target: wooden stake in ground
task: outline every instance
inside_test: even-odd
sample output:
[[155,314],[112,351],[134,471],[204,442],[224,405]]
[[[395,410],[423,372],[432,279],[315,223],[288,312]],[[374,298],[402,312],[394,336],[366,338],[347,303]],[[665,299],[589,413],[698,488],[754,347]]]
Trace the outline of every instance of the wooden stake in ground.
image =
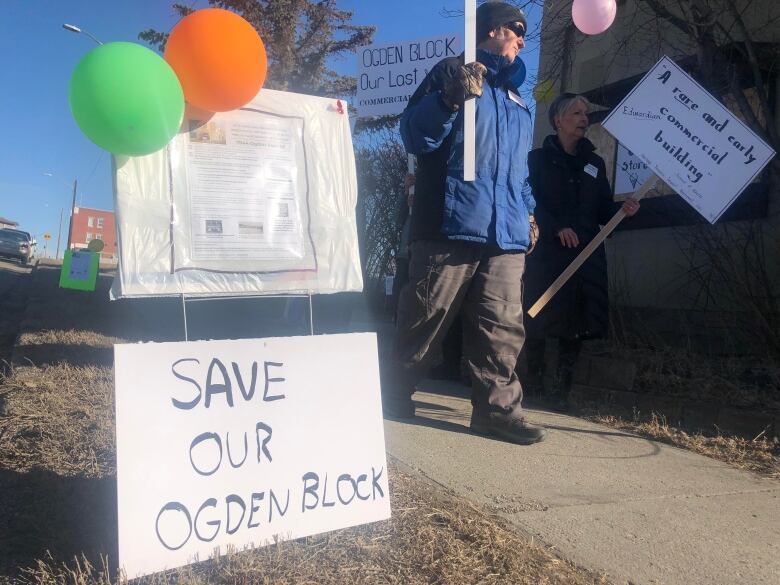
[[[621,208],[600,231],[596,236],[580,253],[534,304],[528,311],[528,315],[533,318],[538,314],[571,277],[576,271],[602,243],[625,217],[625,212]],[[651,175],[632,196],[635,200],[640,200],[646,196],[649,191],[655,189],[660,180],[656,175]]]
[[[464,144],[464,172],[463,181],[475,181],[475,133],[476,103],[475,98],[465,100],[463,112]],[[468,64],[476,61],[476,0],[465,0],[464,9],[465,32],[464,37],[464,63]]]

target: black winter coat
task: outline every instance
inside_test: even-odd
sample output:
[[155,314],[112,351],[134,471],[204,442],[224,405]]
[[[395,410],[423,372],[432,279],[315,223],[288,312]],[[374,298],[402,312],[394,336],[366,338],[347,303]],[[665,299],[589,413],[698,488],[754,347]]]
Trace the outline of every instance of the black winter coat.
[[[529,179],[537,205],[535,215],[540,231],[540,238],[535,251],[526,258],[524,305],[530,307],[591,240],[619,208],[620,204],[614,203],[603,159],[595,153],[594,145],[586,137],[579,141],[576,157],[566,154],[555,134],[545,138],[542,148],[533,150],[529,155]],[[526,317],[526,329],[528,338],[560,337],[569,339],[601,337],[606,333],[608,322],[608,282],[605,250],[602,244],[535,318]],[[564,248],[556,234],[559,230],[567,227],[571,228],[578,234],[579,246],[575,248]]]

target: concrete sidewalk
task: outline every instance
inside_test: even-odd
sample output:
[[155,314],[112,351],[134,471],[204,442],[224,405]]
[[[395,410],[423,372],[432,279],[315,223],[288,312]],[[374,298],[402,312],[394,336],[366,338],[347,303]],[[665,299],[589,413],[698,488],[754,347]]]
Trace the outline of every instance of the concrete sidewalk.
[[617,583],[647,584],[780,584],[780,482],[758,477],[702,456],[565,415],[529,410],[529,420],[543,424],[551,431],[546,441],[526,448],[471,434],[468,428],[470,413],[467,388],[450,383],[425,381],[414,396],[419,416],[411,422],[385,421],[387,451],[405,464],[462,496],[488,506],[511,521],[520,530],[555,548],[564,557],[595,572],[605,572]]

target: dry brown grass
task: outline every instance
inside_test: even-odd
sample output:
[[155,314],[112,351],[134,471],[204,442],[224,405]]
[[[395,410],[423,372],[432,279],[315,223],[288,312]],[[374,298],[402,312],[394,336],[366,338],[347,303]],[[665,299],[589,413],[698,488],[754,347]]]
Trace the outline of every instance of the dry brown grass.
[[[581,584],[605,582],[559,559],[545,549],[518,536],[499,517],[442,491],[392,465],[390,476],[392,520],[225,556],[139,581],[156,585],[166,583],[561,583]],[[44,523],[55,533],[80,533],[90,542],[92,531],[104,532],[94,539],[106,543],[113,519],[101,517],[78,521],[64,513],[62,508],[83,509],[100,491],[111,491],[114,477],[113,386],[111,371],[100,368],[78,368],[60,365],[46,368],[15,368],[2,385],[7,403],[7,415],[0,420],[0,469],[26,477],[45,469],[48,474],[32,492],[34,501],[46,500],[51,505],[38,509],[38,519],[23,494],[16,494],[14,508],[28,511],[30,526]],[[108,551],[95,542],[86,543],[91,553],[62,564],[67,552],[75,552],[65,543],[45,542],[55,550],[47,556],[35,540],[27,550],[15,548],[16,559],[27,558],[31,563],[13,578],[0,579],[4,583],[78,584],[115,582]],[[76,488],[58,486],[67,479],[109,479],[109,485],[76,483]]]
[[[123,582],[116,574],[116,482],[113,373],[108,359],[116,331],[104,322],[98,324],[88,301],[96,297],[72,295],[52,287],[39,286],[15,351],[15,364],[0,381],[0,400],[5,412],[0,418],[0,585],[43,584],[81,585]],[[191,584],[320,583],[325,584],[364,583],[401,584],[443,583],[594,584],[606,581],[555,556],[551,551],[520,536],[502,519],[488,509],[476,506],[401,470],[391,460],[389,468],[390,493],[393,515],[390,520],[241,552],[232,552],[214,559],[136,581],[153,585],[176,583]],[[37,275],[41,285],[53,278],[43,273]],[[101,314],[110,316],[112,307],[101,306]],[[91,310],[93,323],[82,317]]]
[[123,340],[113,336],[108,336],[97,332],[71,329],[69,330],[45,329],[37,331],[29,331],[21,333],[17,341],[17,346],[54,345],[82,345],[92,347],[113,347],[113,344],[123,342]]
[[775,439],[771,440],[764,436],[760,436],[751,440],[737,437],[721,435],[707,435],[700,433],[691,434],[683,430],[668,425],[665,418],[654,413],[647,417],[643,417],[636,413],[631,419],[608,414],[597,414],[586,417],[595,422],[631,432],[678,447],[690,450],[702,455],[726,462],[735,467],[753,472],[765,477],[780,479],[780,443]]
[[[604,578],[589,574],[556,557],[550,552],[518,536],[499,519],[465,501],[446,494],[391,465],[390,484],[394,514],[392,520],[278,544],[250,551],[235,552],[201,563],[133,581],[140,584],[159,585],[172,583],[189,584],[221,583],[240,584],[271,583],[307,584],[380,583],[386,584],[461,583],[505,584],[590,584],[607,583]],[[121,581],[114,576],[108,560],[104,556],[93,564],[83,555],[63,564],[48,554],[13,579],[0,577],[0,584],[106,584]]]
[[702,402],[740,407],[747,407],[780,409],[780,363],[767,357],[762,359],[755,356],[733,355],[709,355],[686,349],[664,346],[654,346],[637,342],[631,345],[620,344],[612,340],[596,340],[587,342],[587,352],[599,355],[606,355],[635,363],[637,367],[634,389],[645,393],[683,398],[691,402]]
[[65,363],[41,368],[30,366],[13,368],[0,387],[0,393],[5,401],[6,416],[0,417],[0,468],[26,473],[36,468],[51,470],[61,476],[104,477],[115,473],[115,455],[113,413],[113,372],[107,368],[95,367],[73,367]]

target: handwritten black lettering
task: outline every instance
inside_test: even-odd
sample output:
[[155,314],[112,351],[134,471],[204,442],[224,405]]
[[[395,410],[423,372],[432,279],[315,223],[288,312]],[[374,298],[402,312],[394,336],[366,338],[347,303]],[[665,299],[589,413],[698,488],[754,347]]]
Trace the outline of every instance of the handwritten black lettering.
[[[355,497],[357,493],[357,484],[350,474],[341,474],[337,480],[336,488],[337,496],[340,502],[344,505],[348,505]],[[341,485],[344,481],[349,482],[351,490],[351,494],[349,498],[345,499],[342,495],[341,490]]]
[[265,381],[265,386],[264,390],[263,401],[269,402],[286,398],[284,394],[268,396],[268,394],[270,383],[284,382],[286,379],[281,377],[277,378],[269,378],[269,367],[283,367],[284,363],[272,362],[264,361]]
[[279,504],[279,502],[274,491],[270,489],[269,516],[269,523],[272,522],[274,513],[273,514],[274,507],[281,518],[286,514],[289,507],[290,499],[290,491],[288,488],[286,495],[287,495],[285,505],[283,511]]
[[[251,494],[251,501],[250,514],[247,526],[249,528],[255,528],[261,524],[259,522],[255,523],[252,522],[254,515],[260,508],[259,502],[262,502],[265,496],[265,492],[256,492]],[[258,505],[254,505],[257,501]]]
[[243,458],[238,464],[234,463],[231,451],[229,437],[229,433],[226,434],[226,443],[228,458],[230,464],[233,468],[237,468],[241,466],[245,462],[248,455],[248,440],[247,433],[245,432],[243,433],[244,441],[244,453]]
[[373,478],[372,482],[373,490],[373,499],[376,500],[376,493],[379,492],[380,496],[384,499],[384,493],[379,483],[379,481],[385,468],[381,468],[378,474],[377,474],[375,469],[372,465],[372,474]]
[[[204,406],[209,409],[212,395],[216,394],[225,393],[227,402],[230,407],[233,407],[232,385],[227,370],[222,362],[218,358],[213,358],[209,366],[207,374]],[[213,378],[215,367],[219,370],[219,372],[222,377],[222,383],[216,383]]]
[[[181,549],[188,541],[192,533],[192,520],[188,510],[184,505],[179,502],[174,501],[164,505],[158,514],[155,524],[156,535],[161,544],[167,549],[173,551]],[[160,528],[160,519],[168,512],[179,512],[185,516],[187,527],[187,535],[181,543],[177,545],[173,545],[168,543],[161,533]]]
[[[246,506],[242,498],[236,494],[231,494],[226,497],[226,520],[225,529],[227,534],[233,534],[238,531],[240,527],[246,512]],[[241,510],[241,516],[235,524],[235,528],[231,528],[231,504],[240,506]]]
[[[302,514],[307,510],[311,510],[316,508],[319,502],[319,496],[317,492],[319,485],[319,477],[317,473],[313,472],[307,472],[302,477],[302,479],[304,486],[302,498]],[[307,497],[310,496],[314,498],[314,503],[307,503]]]
[[322,498],[322,508],[326,508],[335,506],[335,501],[327,502],[326,500],[328,488],[328,475],[326,472],[325,477]]
[[204,537],[200,532],[198,527],[200,514],[207,508],[216,508],[217,501],[216,498],[209,498],[203,502],[195,516],[194,525],[195,534],[198,539],[204,542],[210,542],[214,540],[218,534],[221,523],[221,520],[206,520],[206,526],[214,526],[214,533],[209,537]]
[[360,484],[367,481],[367,474],[361,474],[358,478],[356,482],[356,491],[357,497],[361,500],[367,500],[371,497],[369,493],[363,497],[360,492]]
[[[189,451],[190,461],[193,468],[199,475],[208,476],[213,474],[217,471],[221,464],[223,450],[222,447],[222,441],[218,434],[211,432],[204,432],[194,438],[191,443]],[[193,453],[200,444],[210,440],[216,444],[218,452],[218,457],[216,463],[211,470],[205,470],[196,464]]]
[[257,367],[257,362],[252,362],[251,375],[251,382],[249,392],[246,391],[242,376],[238,364],[232,361],[232,367],[240,392],[246,401],[250,401],[254,394],[256,385],[258,368]]
[[[255,428],[257,445],[257,462],[261,463],[261,452],[265,455],[269,462],[272,462],[272,457],[268,445],[272,436],[272,428],[264,423],[262,422],[258,422]],[[266,434],[262,441],[261,445],[261,430]]]
[[179,379],[190,383],[195,386],[198,392],[197,396],[189,402],[185,402],[172,398],[172,402],[175,407],[180,409],[187,410],[194,408],[200,401],[202,393],[202,388],[197,382],[197,381],[189,377],[179,373],[176,369],[177,365],[184,362],[194,362],[199,365],[200,361],[194,358],[182,358],[173,363],[171,367],[171,370],[174,376]]

